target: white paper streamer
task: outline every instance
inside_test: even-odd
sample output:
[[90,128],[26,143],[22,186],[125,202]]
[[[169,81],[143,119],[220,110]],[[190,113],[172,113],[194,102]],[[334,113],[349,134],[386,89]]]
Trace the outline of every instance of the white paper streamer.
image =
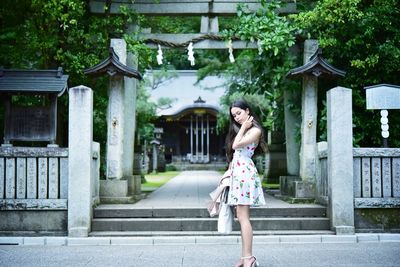
[[235,61],[235,59],[233,55],[233,47],[232,40],[229,40],[228,44],[227,45],[229,52],[229,59],[231,63],[234,63]]
[[163,63],[163,56],[162,52],[161,47],[162,46],[158,45],[158,50],[157,59],[158,65],[164,64]]
[[194,66],[195,65],[195,61],[193,49],[193,44],[194,43],[190,42],[188,48],[188,59],[191,63],[191,66]]

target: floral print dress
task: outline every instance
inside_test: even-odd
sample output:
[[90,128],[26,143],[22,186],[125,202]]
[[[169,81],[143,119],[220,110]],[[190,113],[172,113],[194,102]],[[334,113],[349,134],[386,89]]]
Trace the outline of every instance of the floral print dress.
[[235,150],[233,157],[231,168],[231,175],[230,188],[228,196],[228,205],[246,205],[255,206],[264,205],[265,201],[260,179],[256,168],[251,158],[252,157],[257,146],[257,144],[253,143],[241,148]]

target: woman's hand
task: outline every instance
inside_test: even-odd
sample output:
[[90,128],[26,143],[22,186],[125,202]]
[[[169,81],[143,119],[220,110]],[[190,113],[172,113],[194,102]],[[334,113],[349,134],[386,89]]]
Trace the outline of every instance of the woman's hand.
[[253,118],[253,116],[249,116],[243,123],[241,127],[242,127],[246,130],[252,127],[253,123],[252,124]]

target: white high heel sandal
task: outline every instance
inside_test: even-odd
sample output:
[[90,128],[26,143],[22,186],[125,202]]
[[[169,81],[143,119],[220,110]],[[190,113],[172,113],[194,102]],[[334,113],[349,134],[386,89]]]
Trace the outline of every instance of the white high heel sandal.
[[[241,257],[242,260],[254,258],[254,260],[251,265],[251,267],[258,267],[259,265],[259,264],[255,256],[252,255],[252,256]],[[243,265],[244,267],[244,264]]]

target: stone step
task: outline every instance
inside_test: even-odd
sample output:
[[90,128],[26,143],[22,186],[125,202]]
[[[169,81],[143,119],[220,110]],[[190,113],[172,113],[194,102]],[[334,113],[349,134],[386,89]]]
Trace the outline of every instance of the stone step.
[[[142,208],[125,205],[101,205],[94,209],[94,218],[209,218],[209,214],[206,208]],[[280,217],[326,217],[326,208],[321,206],[313,207],[297,207],[283,208],[260,207],[251,209],[251,217],[273,218]]]
[[[96,218],[92,220],[92,231],[215,231],[217,228],[217,218]],[[314,218],[298,217],[300,218],[290,217],[285,218],[251,218],[252,226],[255,231],[261,230],[265,231],[278,230],[330,230],[330,223],[328,218]],[[238,231],[240,229],[239,224],[236,220],[233,225],[233,230]]]
[[227,165],[227,163],[225,162],[214,162],[206,164],[196,164],[185,162],[175,162],[171,164],[166,164],[168,165],[166,166],[170,165],[174,166],[178,171],[183,171],[188,170],[192,171],[199,170],[210,170],[212,171],[222,169],[226,169]]
[[[144,236],[142,237],[149,236],[225,236],[215,231],[93,231],[88,235],[95,237],[115,237]],[[256,230],[252,232],[254,236],[265,236],[274,235],[278,236],[285,235],[335,235],[335,231],[325,230],[272,230],[266,231]],[[240,236],[240,231],[233,231],[228,236]]]

